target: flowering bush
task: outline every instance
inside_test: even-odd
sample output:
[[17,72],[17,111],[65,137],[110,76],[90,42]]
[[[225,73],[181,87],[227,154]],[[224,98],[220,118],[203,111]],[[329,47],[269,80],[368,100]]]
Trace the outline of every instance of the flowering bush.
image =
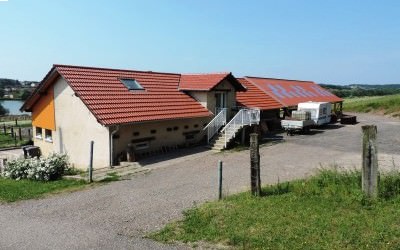
[[68,156],[65,154],[61,154],[53,153],[46,158],[42,156],[41,157],[37,157],[25,159],[18,159],[9,161],[6,165],[3,172],[3,176],[7,178],[18,180],[23,179],[27,179],[45,181],[60,179],[63,174],[69,169],[69,165]]

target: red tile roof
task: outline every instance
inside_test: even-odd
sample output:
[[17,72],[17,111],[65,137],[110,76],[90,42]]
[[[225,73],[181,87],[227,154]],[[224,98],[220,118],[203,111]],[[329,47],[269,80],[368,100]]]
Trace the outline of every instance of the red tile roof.
[[246,87],[247,91],[243,92],[237,92],[236,96],[237,100],[239,106],[243,106],[251,108],[258,108],[261,110],[265,110],[278,109],[284,106],[278,101],[266,93],[254,84],[251,83],[244,78],[237,78],[242,85]]
[[239,91],[244,91],[245,89],[230,72],[225,72],[223,73],[201,74],[182,74],[181,77],[179,87],[180,90],[204,91],[209,91],[211,90],[224,80],[226,79],[231,82],[232,85]]
[[[59,65],[54,65],[52,69],[42,82],[37,91],[51,84],[46,81],[52,75],[57,73],[63,77],[97,119],[99,123],[107,126],[110,125],[149,121],[186,118],[205,117],[212,115],[208,110],[190,96],[178,90],[180,78],[180,74],[161,73],[141,71],[109,69],[86,67]],[[145,90],[137,90],[129,91],[119,79],[136,79]],[[26,110],[30,110],[38,98],[34,94],[27,101],[22,108]]]
[[257,87],[265,93],[277,100],[285,107],[291,106],[295,106],[301,102],[313,101],[318,102],[340,102],[344,100],[336,96],[313,82],[309,81],[288,80],[282,79],[265,78],[257,77],[245,77],[246,81]]

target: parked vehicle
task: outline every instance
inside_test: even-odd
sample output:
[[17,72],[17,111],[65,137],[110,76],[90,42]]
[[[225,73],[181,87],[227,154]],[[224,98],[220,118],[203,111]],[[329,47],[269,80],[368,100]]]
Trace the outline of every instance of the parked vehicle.
[[302,110],[305,111],[309,111],[311,114],[311,120],[313,120],[316,126],[317,125],[323,125],[329,123],[331,120],[331,103],[327,102],[305,102],[303,103],[299,103],[298,106],[298,111]]
[[297,110],[292,112],[292,116],[289,118],[281,121],[281,126],[286,131],[288,135],[292,135],[295,131],[299,131],[308,132],[312,126],[318,126],[326,124],[331,121],[331,104],[327,102],[307,102],[303,103],[299,103]]
[[312,120],[293,120],[285,119],[287,120],[282,120],[281,123],[282,128],[284,128],[288,135],[293,135],[294,132],[299,131],[308,132],[313,124],[314,126],[314,121]]

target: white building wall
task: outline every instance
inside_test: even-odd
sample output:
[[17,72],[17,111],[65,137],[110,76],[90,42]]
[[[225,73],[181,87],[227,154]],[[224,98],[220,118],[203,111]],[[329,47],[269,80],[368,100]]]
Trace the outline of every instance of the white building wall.
[[[54,97],[55,115],[56,131],[53,132],[53,151],[67,153],[70,158],[70,162],[77,168],[84,169],[88,168],[90,156],[90,141],[94,140],[94,147],[93,168],[100,168],[109,166],[109,129],[99,124],[94,116],[74,92],[63,78],[59,78],[54,85]],[[47,146],[44,150],[48,151]]]
[[[208,92],[204,91],[205,92],[195,91],[191,91],[187,93],[193,97],[196,101],[200,103],[203,107],[208,108],[207,106]],[[212,112],[214,112],[213,110]]]
[[[148,152],[155,153],[161,152],[167,148],[184,147],[201,142],[206,134],[206,131],[202,129],[206,126],[212,117],[205,117],[203,118],[178,119],[163,121],[149,122],[127,125],[122,125],[113,140],[114,144],[114,157],[118,158],[118,155],[126,155],[126,151],[128,144],[132,143],[134,147],[143,143],[147,143],[148,145],[139,149],[135,149],[135,154],[140,157],[142,155]],[[187,135],[193,133],[193,138],[187,138]]]
[[220,93],[222,92],[226,93],[226,103],[228,114],[228,118],[232,116],[233,114],[231,109],[236,106],[236,91],[234,87],[229,81],[225,80],[224,80],[212,90],[210,91],[188,91],[188,94],[198,101],[202,106],[206,108],[213,113],[215,113],[216,109],[216,96],[215,98],[216,93]]

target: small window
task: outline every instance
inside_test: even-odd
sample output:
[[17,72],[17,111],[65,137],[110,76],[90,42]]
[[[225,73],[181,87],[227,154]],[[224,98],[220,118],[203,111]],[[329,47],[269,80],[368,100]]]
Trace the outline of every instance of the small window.
[[176,131],[180,128],[177,126],[176,126],[172,129],[175,131]]
[[139,136],[140,133],[139,132],[135,132],[134,131],[133,136]]
[[144,90],[144,88],[140,85],[138,81],[134,79],[120,79],[120,80],[125,86],[126,88],[127,86],[128,90]]
[[172,128],[168,127],[166,130],[169,132],[172,131]]
[[36,133],[35,137],[38,139],[42,139],[43,138],[42,135],[42,128],[40,127],[36,127]]
[[200,125],[196,124],[195,123],[194,128],[196,128]]
[[185,124],[184,129],[188,129],[189,127],[190,126],[186,125]]
[[52,137],[52,131],[48,129],[45,129],[45,141],[49,142],[53,142]]
[[144,142],[138,143],[134,145],[136,151],[137,150],[141,150],[149,148],[150,144],[149,141]]
[[154,129],[150,131],[151,134],[155,134],[157,131]]
[[187,134],[186,136],[185,134],[185,139],[188,140],[192,140],[196,137],[195,136],[194,134]]

